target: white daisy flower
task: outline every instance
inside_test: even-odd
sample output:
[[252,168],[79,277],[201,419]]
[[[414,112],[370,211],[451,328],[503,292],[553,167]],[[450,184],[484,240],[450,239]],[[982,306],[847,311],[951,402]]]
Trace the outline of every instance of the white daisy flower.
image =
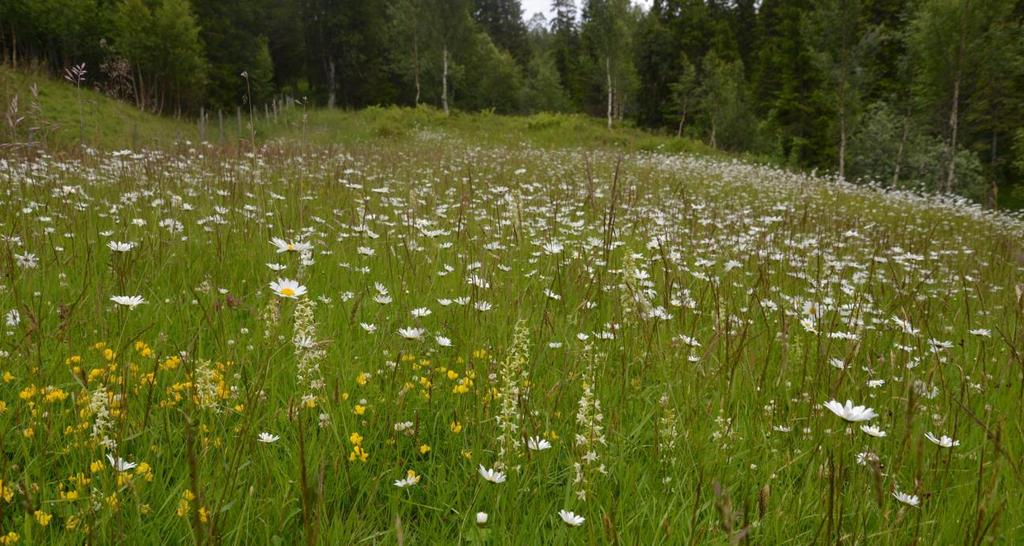
[[506,479],[506,475],[499,471],[492,469],[487,469],[481,464],[478,469],[479,474],[487,481],[497,484],[505,483]]
[[917,507],[920,505],[920,500],[918,496],[905,493],[898,491],[894,491],[893,496],[900,502],[906,504],[910,506]]
[[413,486],[419,483],[421,477],[415,471],[410,469],[407,473],[406,477],[395,481],[394,486],[401,488],[405,488]]
[[526,442],[528,449],[535,451],[541,451],[549,449],[552,447],[548,440],[537,437],[529,437]]
[[951,448],[959,445],[960,442],[949,437],[944,435],[938,438],[931,433],[932,432],[927,432],[925,435],[927,439],[936,445],[943,448]]
[[875,437],[881,438],[886,436],[886,432],[879,427],[874,425],[862,425],[860,428],[862,431],[870,436]]
[[118,472],[125,472],[129,471],[133,469],[137,466],[137,463],[130,462],[126,460],[119,457],[115,457],[111,454],[107,454],[107,458],[111,466]]
[[292,252],[307,252],[312,250],[312,246],[311,244],[299,241],[295,241],[289,242],[279,238],[273,238],[270,242],[276,249],[277,253]]
[[128,252],[132,250],[135,246],[135,244],[131,242],[127,242],[109,241],[106,246],[112,251],[122,253]]
[[139,305],[147,303],[140,294],[139,296],[112,296],[110,300],[119,305],[129,307],[129,309],[133,309]]
[[833,400],[832,400],[823,404],[825,407],[844,420],[850,422],[856,422],[867,421],[877,417],[877,413],[872,409],[865,406],[854,406],[851,400],[847,400],[845,405]]
[[397,333],[402,337],[406,339],[415,340],[421,340],[426,331],[422,328],[416,328],[413,327],[409,328],[400,328]]
[[581,526],[585,522],[585,518],[572,512],[563,509],[559,511],[559,515],[563,522],[571,526],[576,527]]
[[270,283],[270,288],[277,295],[284,298],[295,299],[306,294],[308,289],[297,281],[289,279],[280,278]]

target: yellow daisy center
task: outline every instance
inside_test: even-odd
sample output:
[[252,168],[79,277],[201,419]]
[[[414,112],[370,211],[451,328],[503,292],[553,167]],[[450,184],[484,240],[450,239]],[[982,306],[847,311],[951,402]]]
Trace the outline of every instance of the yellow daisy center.
[[285,287],[280,289],[279,293],[283,296],[294,296],[296,293],[294,289],[289,287]]

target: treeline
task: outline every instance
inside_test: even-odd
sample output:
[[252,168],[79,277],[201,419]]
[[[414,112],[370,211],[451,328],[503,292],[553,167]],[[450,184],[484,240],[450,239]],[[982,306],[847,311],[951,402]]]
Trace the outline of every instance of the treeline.
[[702,140],[718,148],[773,157],[789,164],[837,172],[846,178],[964,193],[994,203],[1000,191],[1014,188],[1024,172],[1024,0],[656,0],[646,12],[624,0],[552,0],[553,19],[536,16],[525,23],[519,0],[5,0],[0,3],[0,49],[7,64],[38,64],[57,74],[85,63],[85,84],[157,113],[191,114],[203,107],[232,109],[248,101],[261,104],[280,94],[305,99],[316,105],[350,108],[394,104],[516,113],[571,111],[605,117],[609,126],[625,121]]

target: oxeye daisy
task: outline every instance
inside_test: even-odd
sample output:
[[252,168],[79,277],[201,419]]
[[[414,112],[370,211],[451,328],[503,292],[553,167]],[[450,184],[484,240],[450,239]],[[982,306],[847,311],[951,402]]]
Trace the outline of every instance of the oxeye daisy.
[[487,481],[497,484],[505,483],[506,479],[506,475],[503,473],[494,469],[490,469],[486,468],[481,464],[478,469],[479,474]]
[[308,289],[294,280],[280,278],[270,283],[270,287],[274,292],[277,295],[284,298],[295,299],[306,294]]
[[959,441],[951,438],[947,436],[943,435],[939,437],[934,436],[931,432],[927,432],[925,435],[927,439],[936,445],[943,448],[951,448],[959,445]]
[[526,442],[528,449],[535,451],[539,451],[546,450],[551,448],[551,443],[547,440],[542,438],[536,437],[529,437]]
[[408,470],[405,478],[398,480],[394,481],[394,486],[401,488],[411,487],[419,483],[421,478],[413,469]]
[[862,425],[860,428],[864,433],[870,436],[875,437],[881,438],[886,436],[886,432],[879,427],[874,425]]
[[585,521],[585,517],[578,515],[571,511],[569,511],[562,509],[564,510],[560,510],[558,514],[562,521],[571,526],[576,527],[581,526]]
[[131,242],[108,241],[107,246],[111,251],[116,252],[123,253],[131,251],[135,246],[135,244]]
[[406,339],[413,340],[421,340],[426,331],[422,328],[417,328],[412,327],[408,328],[400,328],[397,333],[402,337]]
[[294,252],[305,252],[312,249],[312,245],[308,243],[299,241],[293,241],[289,242],[279,238],[272,238],[270,242],[276,249],[277,253]]
[[146,303],[142,296],[113,296],[109,299],[116,304],[133,309],[139,305]]
[[839,417],[848,422],[858,422],[867,421],[877,417],[877,413],[872,409],[862,405],[856,406],[848,399],[844,405],[834,400],[824,403],[824,406]]
[[893,491],[893,497],[897,500],[902,503],[910,506],[917,507],[920,505],[920,500],[918,496],[905,493],[898,491]]
[[273,443],[278,441],[280,437],[276,435],[265,432],[260,432],[257,438],[259,442],[264,443]]
[[112,468],[118,472],[126,472],[134,469],[137,465],[137,463],[130,462],[122,458],[107,454],[107,458]]

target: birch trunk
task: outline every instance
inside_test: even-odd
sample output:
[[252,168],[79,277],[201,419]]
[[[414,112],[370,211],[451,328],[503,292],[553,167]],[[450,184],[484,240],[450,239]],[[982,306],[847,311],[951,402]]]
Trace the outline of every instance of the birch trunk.
[[448,53],[447,44],[443,48],[443,66],[442,89],[442,103],[444,112],[447,117],[449,115],[448,92],[448,84],[447,80],[448,76]]
[[606,67],[607,89],[607,125],[608,129],[612,129],[613,123],[613,90],[611,73],[610,62],[610,57],[606,57]]
[[676,133],[677,139],[681,137],[687,115],[687,106],[685,102],[684,103],[683,108],[677,130],[677,135]]
[[845,179],[845,161],[847,141],[847,126],[845,112],[840,119],[840,132],[839,159],[838,173],[840,179]]
[[421,95],[420,72],[420,66],[418,46],[418,25],[414,25],[413,48],[415,96],[414,104],[418,107]]
[[955,167],[958,125],[958,109],[960,90],[960,72],[958,70],[954,80],[952,104],[949,123],[950,129],[950,138],[948,148],[949,163],[947,169],[947,176],[945,186],[945,192],[952,192],[955,185],[956,177]]
[[971,9],[970,3],[965,1],[965,5],[961,6],[959,14],[959,37],[956,52],[953,80],[953,91],[949,122],[950,134],[948,149],[948,159],[947,176],[945,184],[945,192],[952,192],[956,181],[956,171],[955,166],[958,131],[959,102],[961,81],[963,73],[963,62],[966,45],[966,15],[965,11]]
[[327,107],[332,110],[335,107],[336,97],[336,66],[333,59],[329,59],[327,62],[328,90],[328,100]]

